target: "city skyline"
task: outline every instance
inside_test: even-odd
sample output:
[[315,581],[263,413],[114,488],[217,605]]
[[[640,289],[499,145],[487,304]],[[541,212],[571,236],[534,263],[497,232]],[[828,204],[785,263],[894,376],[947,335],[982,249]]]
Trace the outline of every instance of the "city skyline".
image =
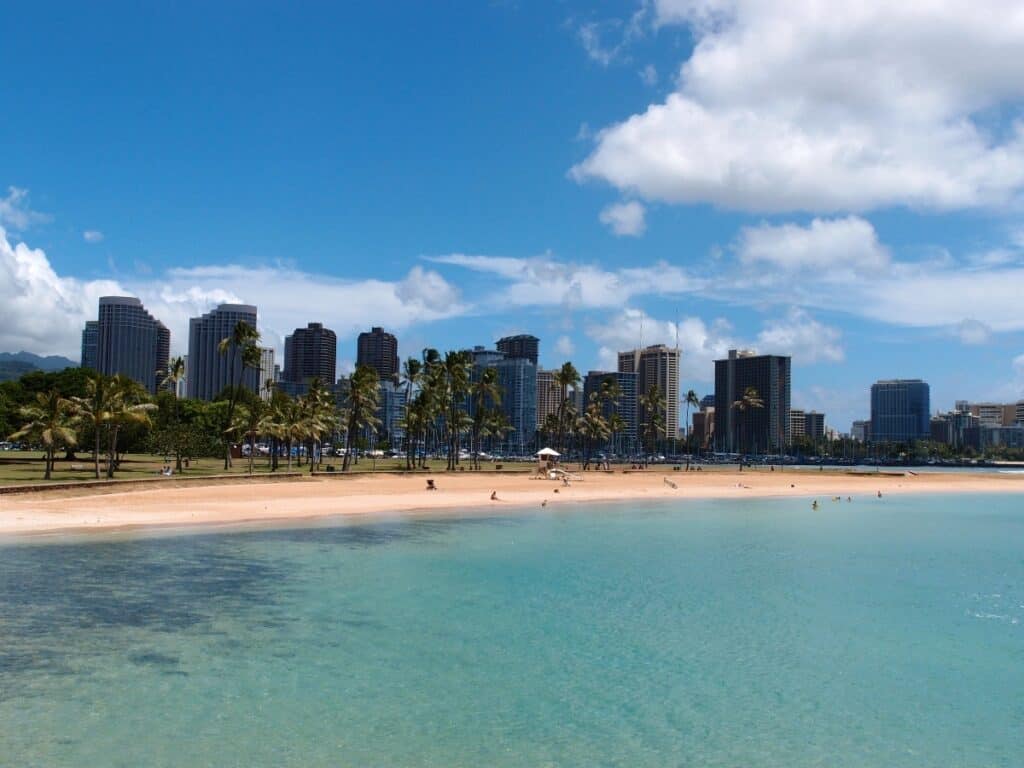
[[[823,412],[841,430],[869,415],[868,388],[878,378],[922,378],[930,382],[934,411],[960,400],[1014,402],[1024,396],[1024,319],[1015,287],[1024,282],[1024,242],[1015,212],[1024,184],[1024,145],[1014,124],[1023,91],[1006,34],[982,6],[969,16],[953,7],[924,26],[916,8],[903,15],[877,2],[859,16],[833,9],[842,38],[811,67],[803,41],[820,38],[822,20],[797,8],[784,16],[747,3],[658,1],[603,6],[491,4],[467,11],[405,7],[400,25],[377,7],[326,10],[316,25],[250,8],[242,19],[223,9],[206,9],[201,26],[188,7],[116,13],[101,21],[71,6],[55,29],[45,10],[20,7],[9,14],[17,29],[0,58],[18,76],[4,85],[8,113],[0,128],[0,299],[11,319],[0,331],[0,350],[79,356],[82,327],[102,295],[134,295],[171,330],[173,354],[186,353],[188,320],[226,302],[259,305],[263,341],[283,361],[284,336],[309,321],[321,321],[338,334],[339,371],[351,369],[354,336],[375,324],[390,328],[402,349],[460,349],[527,332],[545,340],[538,365],[547,369],[571,358],[580,370],[614,370],[617,351],[679,341],[681,388],[712,392],[713,361],[735,348],[793,357],[793,408]],[[755,18],[791,32],[767,59],[751,30]],[[935,38],[975,61],[972,81],[955,75]],[[479,45],[457,48],[425,44],[424,30],[473,38]],[[196,27],[204,29],[182,55],[179,40]],[[901,29],[901,44],[872,30]],[[708,51],[729,52],[735,71]],[[388,36],[359,34],[362,28],[390,29]]]

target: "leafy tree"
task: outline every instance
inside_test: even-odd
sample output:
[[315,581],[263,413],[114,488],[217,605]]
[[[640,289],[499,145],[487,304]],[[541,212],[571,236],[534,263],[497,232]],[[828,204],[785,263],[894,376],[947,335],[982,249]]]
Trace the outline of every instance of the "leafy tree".
[[473,408],[471,432],[471,468],[480,469],[479,454],[482,449],[481,438],[489,433],[494,421],[494,408],[500,404],[501,396],[501,388],[498,382],[498,373],[496,368],[488,367],[482,370],[478,380],[470,384],[469,390],[473,401]]
[[367,427],[375,428],[379,422],[376,416],[379,394],[379,382],[376,370],[368,365],[358,365],[349,378],[349,390],[347,404],[346,454],[343,463],[343,471],[348,471],[355,448],[354,442],[359,431]]
[[658,435],[664,435],[666,430],[664,416],[666,408],[666,399],[656,384],[650,387],[647,392],[640,397],[640,402],[644,415],[644,421],[642,427],[642,434],[648,456],[656,451]]
[[112,479],[118,462],[118,438],[122,429],[133,426],[150,424],[149,412],[156,410],[156,405],[148,401],[148,394],[140,385],[125,376],[118,374],[110,378],[111,391],[108,396],[109,415],[106,420],[109,444],[106,477]]
[[21,408],[20,415],[24,421],[20,429],[9,437],[13,440],[27,438],[31,443],[43,445],[45,453],[45,465],[44,480],[51,480],[55,450],[62,445],[75,445],[77,437],[73,427],[74,420],[73,405],[71,401],[61,396],[57,389],[36,393],[34,402]]
[[220,355],[230,355],[231,369],[231,378],[233,385],[223,429],[224,439],[224,471],[229,470],[231,457],[231,443],[230,436],[238,394],[245,369],[250,368],[260,369],[260,353],[257,344],[260,338],[259,332],[245,321],[239,320],[234,327],[231,334],[220,341],[218,347]]
[[764,408],[764,403],[755,387],[751,386],[745,389],[743,395],[737,400],[732,403],[732,408],[736,410],[740,416],[738,425],[740,434],[739,445],[742,453],[746,452],[748,445],[751,429],[747,419],[742,417],[751,411]]
[[[406,395],[405,399],[406,409],[406,422],[408,422],[408,412],[413,402],[412,397],[413,388],[419,383],[424,370],[424,364],[421,360],[410,356],[403,365],[402,378],[406,385]],[[416,432],[406,423],[404,427],[406,442],[406,470],[412,469]],[[417,427],[422,425],[417,423]]]
[[569,396],[569,390],[578,386],[581,381],[580,374],[571,362],[565,362],[559,370],[555,371],[553,378],[553,385],[558,389],[560,398],[557,414],[558,418],[558,438],[559,452],[566,454],[566,436],[575,420],[576,413]]
[[100,478],[101,441],[119,406],[118,400],[123,394],[122,388],[118,386],[114,378],[95,372],[89,372],[85,396],[72,398],[75,413],[80,423],[90,428],[94,439],[93,458],[95,480]]
[[686,469],[690,470],[691,457],[693,450],[693,431],[691,427],[690,416],[690,407],[699,408],[700,404],[700,400],[695,390],[691,389],[687,391],[684,402],[686,406],[686,419],[685,423],[687,450]]

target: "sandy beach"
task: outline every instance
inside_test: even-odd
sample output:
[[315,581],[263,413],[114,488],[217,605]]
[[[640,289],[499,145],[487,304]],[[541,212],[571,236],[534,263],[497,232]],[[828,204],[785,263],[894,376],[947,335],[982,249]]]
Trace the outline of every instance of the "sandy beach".
[[828,501],[832,496],[852,497],[854,501],[878,501],[877,495],[912,493],[1024,493],[1024,475],[989,475],[942,473],[857,475],[834,472],[785,471],[781,472],[750,471],[674,472],[651,469],[643,472],[587,473],[569,485],[519,474],[434,474],[437,491],[426,490],[426,476],[390,474],[319,477],[280,483],[244,483],[145,488],[120,491],[68,490],[0,497],[0,534],[104,531],[153,526],[179,527],[270,523],[339,516],[363,516],[393,514],[433,514],[494,509],[511,510],[603,501],[773,497],[805,497]]

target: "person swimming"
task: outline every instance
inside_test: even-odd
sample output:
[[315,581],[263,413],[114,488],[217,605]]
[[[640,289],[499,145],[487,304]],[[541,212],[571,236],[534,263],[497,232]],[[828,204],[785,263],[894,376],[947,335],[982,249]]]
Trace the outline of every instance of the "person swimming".
[[818,501],[815,499],[812,503],[811,507],[813,511],[814,510],[817,510],[819,507]]

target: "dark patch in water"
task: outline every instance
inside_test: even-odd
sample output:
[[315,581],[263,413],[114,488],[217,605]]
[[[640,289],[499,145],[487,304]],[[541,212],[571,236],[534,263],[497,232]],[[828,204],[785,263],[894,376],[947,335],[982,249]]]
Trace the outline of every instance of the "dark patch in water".
[[133,663],[139,665],[149,665],[161,667],[177,666],[179,663],[179,659],[173,656],[152,652],[131,654],[128,659]]
[[[289,581],[302,571],[287,560],[290,545],[299,545],[298,558],[306,545],[343,559],[346,551],[386,546],[398,542],[436,542],[458,525],[509,525],[513,518],[445,519],[387,521],[356,525],[318,526],[224,533],[210,533],[127,540],[0,545],[0,695],[14,695],[13,676],[29,673],[89,675],[93,655],[121,652],[133,664],[153,666],[174,674],[177,660],[157,653],[131,653],[131,639],[121,630],[130,630],[138,643],[138,632],[188,632],[207,637],[224,637],[218,645],[224,649],[241,649],[245,644],[215,628],[214,619],[231,618],[248,627],[274,632],[286,626],[290,619],[284,607],[299,587]],[[342,618],[340,624],[353,630],[373,626],[357,614]]]

